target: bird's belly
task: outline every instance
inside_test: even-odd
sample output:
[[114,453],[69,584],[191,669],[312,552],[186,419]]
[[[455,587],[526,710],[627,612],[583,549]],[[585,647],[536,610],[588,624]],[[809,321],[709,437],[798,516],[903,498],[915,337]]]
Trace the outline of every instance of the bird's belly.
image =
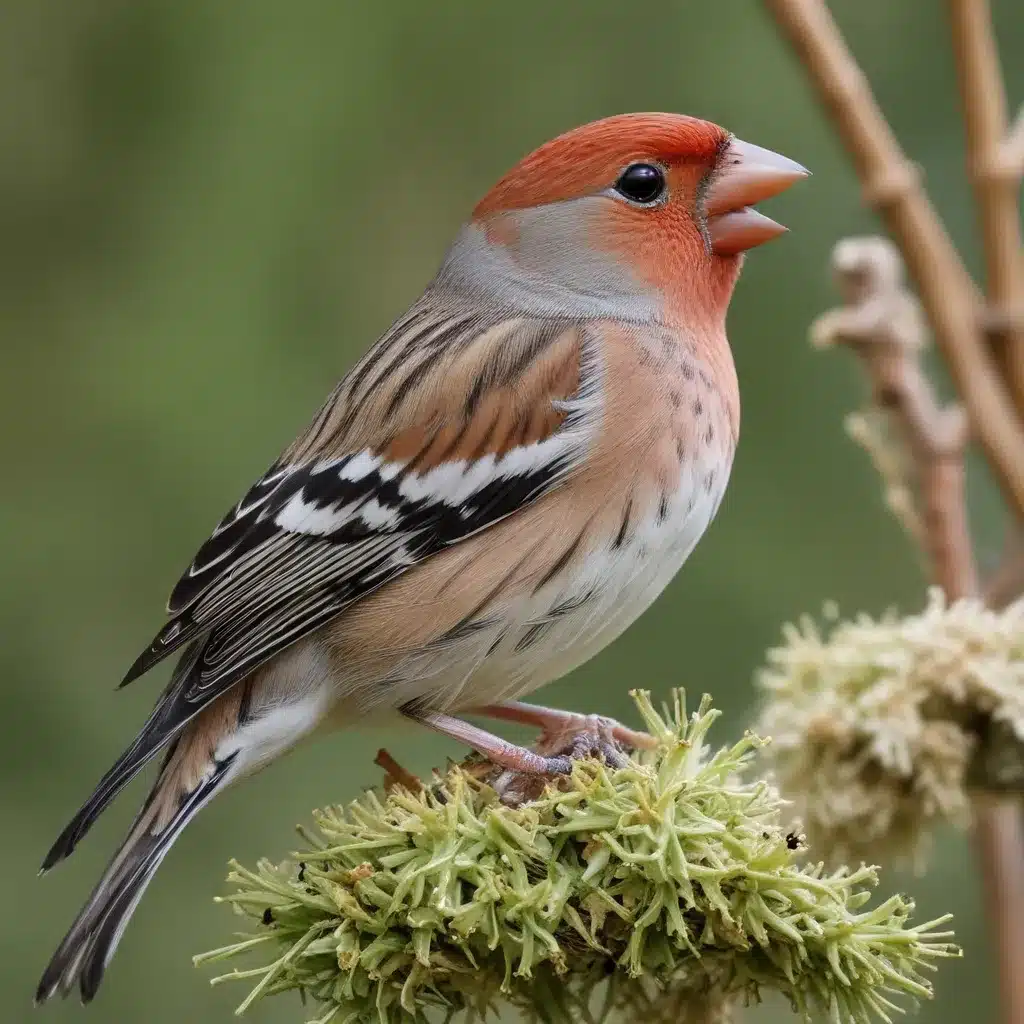
[[616,638],[651,605],[686,560],[716,512],[724,490],[726,473],[714,473],[714,486],[705,487],[706,474],[698,470],[681,474],[680,487],[661,509],[657,503],[621,537],[611,536],[554,583],[510,606],[486,610],[458,642],[423,653],[405,666],[403,690],[410,699],[438,709],[456,710],[521,697],[581,665]]

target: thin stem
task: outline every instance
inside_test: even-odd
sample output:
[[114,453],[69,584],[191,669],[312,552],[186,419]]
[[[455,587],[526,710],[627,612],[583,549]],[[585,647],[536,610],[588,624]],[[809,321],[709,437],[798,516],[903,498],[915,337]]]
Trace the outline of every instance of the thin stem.
[[1008,502],[1019,518],[1024,518],[1024,427],[979,330],[980,300],[956,250],[921,185],[916,168],[907,159],[874,98],[869,85],[822,0],[764,0],[797,53],[847,146],[863,183],[867,200],[877,209],[902,250],[940,348],[968,412],[972,429],[985,451]]
[[1008,135],[1008,116],[1006,96],[988,0],[949,0],[950,18],[967,139],[968,166],[976,200],[984,249],[988,303],[987,330],[1001,361],[1020,416],[1024,419],[1024,254],[1020,222],[1019,185],[1024,166],[1017,167],[1005,159],[1004,149]]
[[991,926],[993,953],[997,960],[1003,1020],[1008,1024],[1024,1024],[1024,913],[1020,913],[1024,905],[1024,817],[1020,812],[1018,801],[977,796],[974,805],[975,828],[973,832],[976,854],[982,877],[987,916]]
[[1024,594],[1024,532],[1008,540],[1007,549],[1001,565],[986,581],[984,592],[985,603],[990,607],[998,609],[1005,607]]
[[871,237],[843,240],[833,252],[833,270],[847,304],[822,315],[811,329],[817,346],[843,345],[852,349],[860,359],[871,386],[874,405],[888,414],[903,442],[913,468],[920,509],[920,528],[914,532],[928,560],[931,578],[942,587],[950,601],[978,592],[979,582],[967,516],[964,461],[968,438],[966,417],[958,404],[941,407],[920,362],[924,339],[916,300],[904,289],[901,257],[887,238]]
[[385,749],[380,748],[373,762],[386,771],[385,785],[386,789],[394,785],[400,785],[413,793],[419,792],[424,788],[421,780],[411,772],[406,769]]

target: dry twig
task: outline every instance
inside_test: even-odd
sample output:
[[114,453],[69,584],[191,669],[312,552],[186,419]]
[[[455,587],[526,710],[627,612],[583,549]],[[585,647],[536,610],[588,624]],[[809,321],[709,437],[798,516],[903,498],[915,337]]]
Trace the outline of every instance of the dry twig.
[[940,348],[968,412],[972,430],[983,447],[1010,506],[1018,518],[1024,519],[1024,428],[980,331],[981,300],[960,258],[921,184],[917,168],[907,159],[874,98],[869,85],[822,0],[764,0],[792,44],[835,123],[859,172],[868,202],[879,212],[901,249]]
[[[933,332],[966,408],[971,430],[983,446],[1015,518],[1024,522],[1024,271],[1018,203],[1019,180],[1024,171],[1024,110],[1007,130],[1006,102],[987,0],[949,0],[972,172],[985,246],[990,311],[984,314],[978,293],[921,184],[916,168],[908,161],[823,0],[765,0],[768,7],[797,52],[856,164],[869,203],[877,210],[898,243],[916,285]],[[963,480],[964,420],[943,419],[919,367],[915,367],[909,338],[885,323],[878,308],[885,295],[876,288],[876,297],[847,298],[847,306],[818,324],[819,335],[854,345],[863,357],[879,404],[900,417],[906,442],[916,466],[924,516],[919,535],[932,564],[933,574],[951,599],[976,592],[978,582],[966,519]],[[976,802],[974,837],[999,973],[1004,1024],[1024,1024],[1024,829],[1017,805],[981,798]],[[989,583],[986,596],[992,601],[1021,582],[1011,561]],[[986,336],[995,343],[998,361],[983,343]],[[889,287],[888,302],[895,301],[895,286]]]
[[860,357],[871,385],[875,404],[889,414],[907,450],[921,512],[916,533],[928,556],[932,578],[943,588],[949,600],[977,593],[978,583],[966,512],[964,457],[967,441],[967,422],[959,404],[941,408],[919,361],[926,340],[917,302],[903,287],[903,263],[893,243],[882,237],[845,239],[833,251],[833,268],[845,305],[825,314],[812,326],[812,338],[817,347],[845,344]]
[[[874,402],[894,419],[909,453],[922,512],[917,536],[930,561],[932,578],[944,589],[949,600],[978,594],[978,579],[967,517],[964,460],[968,429],[962,409],[954,404],[941,409],[919,361],[925,338],[915,299],[903,288],[901,259],[895,247],[885,238],[871,237],[842,240],[833,251],[833,268],[846,304],[821,316],[812,327],[812,339],[818,347],[846,344],[860,357],[872,388]],[[1024,1024],[1024,941],[1024,835],[1016,803],[981,797],[974,802],[974,837],[995,948],[999,962],[1005,1024]]]
[[975,820],[974,840],[994,953],[998,960],[1001,1002],[1004,1024],[1024,1024],[1024,916],[1020,913],[1024,905],[1024,819],[1020,813],[1019,802],[990,796],[976,798],[974,810]]
[[1002,563],[985,583],[983,594],[986,604],[990,607],[996,609],[1004,608],[1024,592],[1024,532],[1010,537]]
[[[975,192],[985,257],[988,306],[984,325],[1001,361],[1020,416],[1024,420],[1024,254],[1020,223],[1019,190],[1024,160],[1006,159],[1008,132],[1007,102],[988,0],[949,0],[953,43],[956,56],[967,139],[969,172]],[[1015,130],[1024,132],[1019,124]]]
[[396,786],[400,786],[415,794],[424,788],[421,780],[397,762],[393,756],[385,749],[381,747],[373,761],[386,772],[384,783],[385,791],[389,791]]

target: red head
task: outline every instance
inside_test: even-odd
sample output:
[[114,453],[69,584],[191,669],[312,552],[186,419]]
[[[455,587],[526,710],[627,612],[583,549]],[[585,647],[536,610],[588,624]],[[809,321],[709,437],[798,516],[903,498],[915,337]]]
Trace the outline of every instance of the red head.
[[618,115],[579,127],[541,146],[508,172],[477,205],[471,222],[449,256],[443,276],[468,275],[479,288],[490,275],[498,295],[509,304],[555,311],[561,303],[566,313],[605,315],[714,327],[722,322],[744,251],[785,230],[747,205],[783,190],[808,172],[788,159],[739,141],[713,123],[681,115],[656,113]]

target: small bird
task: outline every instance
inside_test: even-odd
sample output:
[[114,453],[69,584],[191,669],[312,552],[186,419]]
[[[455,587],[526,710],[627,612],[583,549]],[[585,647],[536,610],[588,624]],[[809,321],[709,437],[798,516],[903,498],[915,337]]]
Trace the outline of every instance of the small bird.
[[[128,671],[123,686],[181,649],[170,683],[140,731],[56,841],[43,862],[44,872],[69,855],[110,801],[157,753],[164,752],[159,773],[124,842],[45,969],[36,1002],[78,988],[84,1003],[92,999],[146,886],[182,829],[219,791],[262,768],[308,735],[388,713],[417,721],[517,772],[566,773],[574,756],[597,752],[615,763],[619,744],[638,746],[646,739],[612,720],[538,707],[519,699],[584,662],[618,636],[650,605],[685,561],[717,512],[730,474],[740,423],[739,391],[724,320],[745,251],[783,233],[782,227],[750,207],[808,174],[798,163],[735,138],[713,122],[657,112],[609,117],[562,134],[524,158],[475,207],[425,291],[340,382],[307,428],[217,525],[169,596],[169,620]],[[519,722],[574,739],[548,756],[512,745],[459,717],[467,714]]]

